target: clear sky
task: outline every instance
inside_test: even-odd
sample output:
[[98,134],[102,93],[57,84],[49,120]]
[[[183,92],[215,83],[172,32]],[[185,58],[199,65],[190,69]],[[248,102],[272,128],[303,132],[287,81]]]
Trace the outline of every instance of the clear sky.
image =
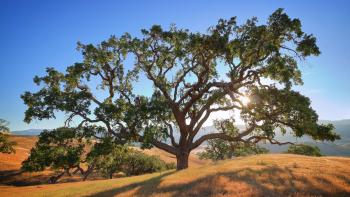
[[[43,75],[46,67],[52,66],[60,70],[81,59],[81,55],[75,50],[77,40],[86,43],[96,43],[106,39],[111,35],[118,36],[127,31],[133,35],[139,35],[142,28],[147,28],[154,24],[159,24],[166,27],[173,23],[182,28],[187,28],[193,31],[204,32],[210,26],[215,24],[219,18],[228,18],[237,15],[239,24],[253,16],[257,16],[261,23],[265,22],[267,17],[275,10],[281,7],[293,18],[299,18],[302,22],[303,30],[308,33],[312,33],[317,37],[319,46],[322,53],[319,57],[309,59],[301,65],[303,72],[304,86],[296,88],[311,99],[313,108],[318,112],[320,119],[338,120],[337,119],[350,119],[350,1],[319,1],[291,0],[219,1],[192,0],[174,1],[129,1],[124,0],[116,1],[93,0],[77,1],[70,0],[64,1],[34,1],[0,0],[0,66],[1,70],[0,83],[0,118],[10,121],[10,129],[15,130],[34,128],[53,128],[61,125],[63,116],[59,116],[57,120],[43,121],[34,121],[28,125],[23,122],[25,106],[19,96],[26,90],[33,91],[37,89],[32,80],[35,75]],[[151,87],[146,87],[138,90],[148,91]]]

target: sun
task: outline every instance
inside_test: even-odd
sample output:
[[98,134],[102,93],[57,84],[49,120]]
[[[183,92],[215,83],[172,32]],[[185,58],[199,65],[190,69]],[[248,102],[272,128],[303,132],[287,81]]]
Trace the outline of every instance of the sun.
[[241,99],[239,100],[243,103],[242,104],[246,106],[246,104],[247,106],[250,101],[249,97],[247,96],[243,96],[239,98]]

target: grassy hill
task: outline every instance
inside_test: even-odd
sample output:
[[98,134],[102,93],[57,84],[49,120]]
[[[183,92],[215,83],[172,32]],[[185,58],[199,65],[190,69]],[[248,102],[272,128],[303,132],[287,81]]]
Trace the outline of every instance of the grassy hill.
[[0,196],[41,196],[163,196],[255,196],[350,196],[350,159],[338,157],[311,157],[282,154],[269,154],[265,155],[247,157],[194,167],[178,172],[174,171],[108,180],[102,180],[71,183],[64,183],[52,185],[28,186],[24,187],[0,186]]
[[9,170],[16,170],[20,168],[21,164],[22,161],[26,159],[29,155],[30,150],[35,144],[38,139],[36,136],[11,136],[9,140],[17,142],[17,146],[15,147],[16,153],[14,154],[6,154],[0,153],[0,171]]

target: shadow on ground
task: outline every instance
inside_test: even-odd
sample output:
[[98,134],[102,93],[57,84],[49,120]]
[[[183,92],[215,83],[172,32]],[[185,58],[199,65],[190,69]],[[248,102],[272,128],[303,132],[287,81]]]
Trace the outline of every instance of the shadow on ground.
[[[336,175],[329,179],[311,175],[302,175],[293,171],[293,167],[286,167],[282,168],[275,166],[264,166],[260,169],[255,169],[247,168],[214,174],[188,182],[166,185],[160,185],[164,178],[175,172],[166,173],[148,180],[105,191],[91,195],[92,197],[107,196],[118,196],[122,195],[131,196],[189,196],[277,196],[350,196],[349,190],[350,184],[350,178],[340,174]],[[344,184],[333,184],[338,181]]]
[[17,186],[26,186],[42,184],[48,182],[46,181],[50,175],[38,174],[29,175],[29,173],[25,173],[20,170],[6,170],[4,171],[0,171],[0,184],[4,185]]

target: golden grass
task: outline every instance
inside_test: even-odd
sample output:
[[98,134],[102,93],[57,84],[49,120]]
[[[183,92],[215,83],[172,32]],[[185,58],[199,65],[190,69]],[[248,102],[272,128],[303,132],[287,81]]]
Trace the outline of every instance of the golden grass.
[[20,168],[22,161],[26,159],[29,155],[30,150],[35,144],[38,138],[33,136],[10,136],[10,140],[13,141],[17,142],[17,145],[15,146],[16,152],[15,154],[6,154],[0,153],[0,169],[1,171],[6,170],[16,170]]
[[132,177],[121,178],[110,180],[102,180],[72,183],[65,183],[54,185],[45,185],[20,187],[0,186],[0,196],[41,196],[157,196],[161,197],[174,196],[285,196],[350,196],[350,158],[336,157],[312,157],[282,154],[268,154],[241,158],[193,167],[179,172],[171,171]]

